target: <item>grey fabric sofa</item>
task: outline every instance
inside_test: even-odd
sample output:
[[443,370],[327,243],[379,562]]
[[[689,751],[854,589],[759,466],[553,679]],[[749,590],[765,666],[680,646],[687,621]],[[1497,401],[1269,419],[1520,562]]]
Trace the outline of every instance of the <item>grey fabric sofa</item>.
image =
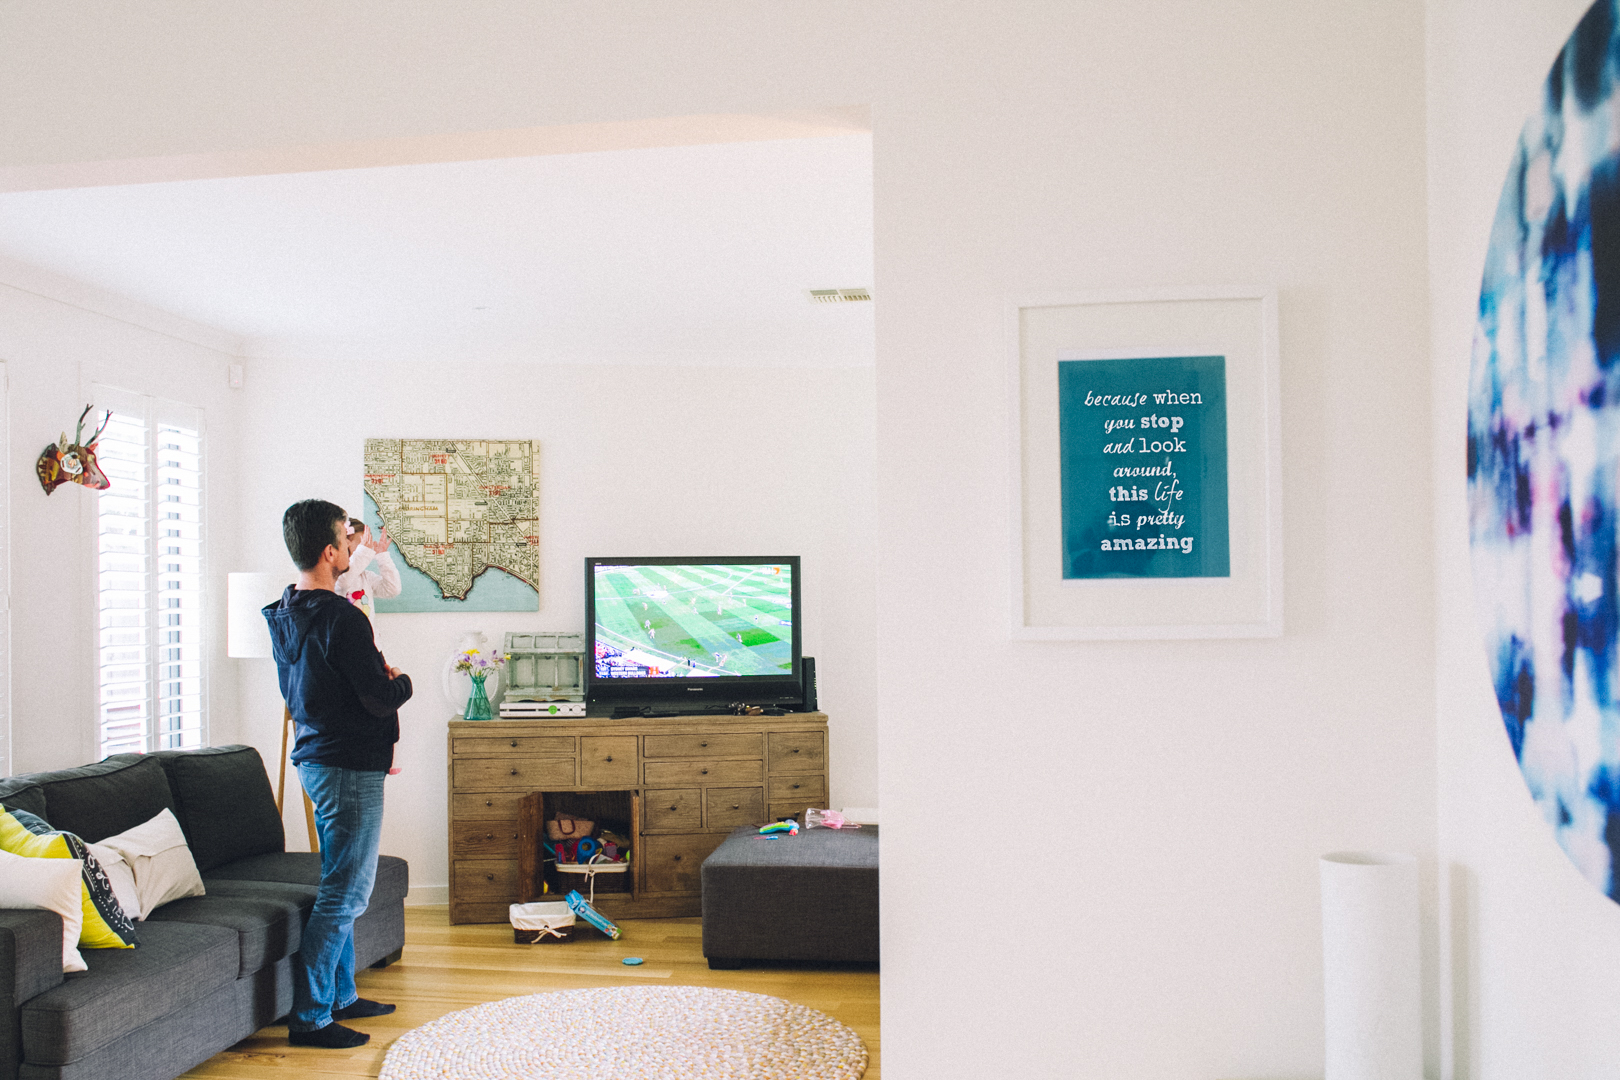
[[[115,756],[81,768],[0,779],[0,805],[33,813],[91,843],[139,825],[167,807],[179,819],[208,895],[172,901],[136,925],[140,945],[135,949],[82,950],[89,971],[64,975],[61,969],[61,920],[52,912],[0,908],[0,1080],[169,1080],[289,1013],[292,1002],[291,959],[314,900],[320,873],[320,855],[285,852],[283,831],[263,762],[251,746],[227,746],[203,750]],[[356,967],[383,967],[399,958],[403,947],[407,863],[382,855],[370,907],[355,925]]]
[[761,837],[756,826],[740,826],[701,864],[703,953],[712,969],[731,969],[758,962],[797,961],[878,963],[879,959],[879,834],[876,825],[853,830],[810,829],[793,836]]

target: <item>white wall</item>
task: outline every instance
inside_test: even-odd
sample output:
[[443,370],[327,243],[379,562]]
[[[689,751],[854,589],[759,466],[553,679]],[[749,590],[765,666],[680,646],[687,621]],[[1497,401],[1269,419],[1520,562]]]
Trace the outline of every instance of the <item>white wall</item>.
[[[417,5],[407,20],[379,0],[143,9],[13,6],[0,15],[0,167],[614,119],[870,102],[874,124],[878,346],[876,437],[879,789],[884,816],[884,1063],[892,1077],[1101,1076],[1128,1078],[1309,1075],[1321,1069],[1318,854],[1347,846],[1413,850],[1433,870],[1435,769],[1428,371],[1426,348],[1422,9],[1400,0],[1305,5],[1285,0],[1176,0],[1161,4],[715,3]],[[1033,291],[1266,282],[1281,287],[1287,636],[1269,641],[1013,645],[1009,642],[1004,300]],[[358,432],[318,444],[341,499]],[[261,477],[254,507],[321,492]],[[436,735],[428,731],[406,769],[437,771]],[[1000,870],[985,852],[1011,843],[1032,865]],[[559,416],[558,424],[608,439],[607,420]],[[870,680],[828,710],[873,706]],[[986,836],[987,816],[1014,824]]]
[[[237,470],[235,427],[241,397],[227,388],[228,339],[128,304],[97,305],[115,316],[75,304],[65,284],[11,265],[0,267],[0,353],[9,376],[13,760],[16,773],[68,767],[99,759],[96,729],[95,495],[76,485],[64,485],[47,497],[34,472],[38,454],[65,430],[70,435],[94,383],[104,383],[201,407],[206,418],[206,490],[210,513],[204,569],[210,590],[207,614],[216,644],[207,658],[213,743],[236,740],[235,677],[223,649],[223,568],[237,520],[232,478]],[[178,335],[221,339],[208,346]]]
[[1441,999],[1448,1035],[1445,1076],[1465,1080],[1572,1080],[1613,1076],[1620,1053],[1620,909],[1577,873],[1538,814],[1517,768],[1494,697],[1481,638],[1473,620],[1464,459],[1469,358],[1484,258],[1497,202],[1522,125],[1537,105],[1547,71],[1590,0],[1428,0],[1429,174],[1437,591],[1438,804],[1445,982]]
[[[268,362],[248,363],[238,489],[242,524],[231,569],[295,574],[279,533],[282,510],[298,498],[325,497],[358,514],[364,437],[534,438],[541,455],[541,605],[538,614],[378,614],[375,627],[380,649],[413,678],[414,697],[401,711],[400,775],[390,781],[383,848],[412,862],[413,900],[443,902],[447,883],[445,737],[452,706],[441,692],[441,669],[466,630],[482,630],[498,646],[507,630],[583,630],[583,560],[586,555],[795,554],[802,555],[805,653],[817,658],[821,707],[830,715],[831,805],[877,805],[876,688],[879,654],[874,611],[873,426],[874,382],[871,368],[779,368],[755,372],[731,367],[375,364]],[[279,753],[281,707],[272,661],[235,660],[240,667],[242,732],[272,762]],[[289,801],[289,840],[302,847],[302,809]]]
[[[1433,848],[1433,748],[1423,219],[1421,13],[1408,4],[1104,5],[958,8],[874,106],[877,210],[880,503],[885,508],[878,606],[886,638],[919,624],[941,670],[999,672],[976,682],[912,671],[882,671],[882,792],[885,818],[884,1057],[900,1076],[1151,1077],[1320,1076],[1322,1015],[1317,856],[1342,847],[1407,850],[1421,857],[1428,890]],[[1006,638],[1009,551],[1000,298],[1059,290],[1251,281],[1280,285],[1287,633],[1278,641],[1011,645]],[[1038,866],[984,873],[971,807],[1007,812],[1042,858]],[[1017,915],[970,934],[953,932],[963,888],[983,883]]]

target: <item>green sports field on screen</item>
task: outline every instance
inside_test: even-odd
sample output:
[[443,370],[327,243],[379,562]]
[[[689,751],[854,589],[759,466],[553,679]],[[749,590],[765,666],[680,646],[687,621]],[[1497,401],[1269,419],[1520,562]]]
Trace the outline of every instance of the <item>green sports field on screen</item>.
[[726,564],[618,565],[599,564],[594,568],[595,672],[598,678],[692,678],[791,674],[792,668],[792,566],[785,564]]

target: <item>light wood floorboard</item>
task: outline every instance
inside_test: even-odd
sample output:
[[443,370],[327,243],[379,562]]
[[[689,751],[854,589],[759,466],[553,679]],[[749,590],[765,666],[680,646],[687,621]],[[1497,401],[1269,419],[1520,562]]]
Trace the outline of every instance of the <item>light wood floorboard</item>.
[[[449,925],[445,906],[406,907],[406,942],[402,960],[383,971],[365,971],[356,978],[362,996],[398,1004],[398,1011],[386,1017],[347,1023],[374,1036],[369,1044],[351,1052],[290,1047],[285,1026],[267,1027],[184,1075],[211,1080],[275,1080],[377,1077],[389,1045],[402,1034],[446,1014],[494,999],[566,989],[635,984],[685,985],[728,988],[781,997],[824,1012],[852,1028],[864,1042],[871,1057],[865,1080],[879,1080],[879,975],[875,970],[797,967],[710,971],[701,951],[700,919],[623,920],[620,941],[586,940],[553,945],[515,946],[510,927],[501,925]],[[642,956],[645,965],[630,968],[619,962],[626,956]]]

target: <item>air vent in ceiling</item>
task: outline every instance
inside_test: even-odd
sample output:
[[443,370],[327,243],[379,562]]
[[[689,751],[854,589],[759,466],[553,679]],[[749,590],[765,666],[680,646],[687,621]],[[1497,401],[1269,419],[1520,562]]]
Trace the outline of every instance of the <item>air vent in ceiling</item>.
[[808,291],[810,301],[817,303],[834,303],[868,301],[872,299],[870,288],[858,287],[856,288],[830,289],[812,289]]

